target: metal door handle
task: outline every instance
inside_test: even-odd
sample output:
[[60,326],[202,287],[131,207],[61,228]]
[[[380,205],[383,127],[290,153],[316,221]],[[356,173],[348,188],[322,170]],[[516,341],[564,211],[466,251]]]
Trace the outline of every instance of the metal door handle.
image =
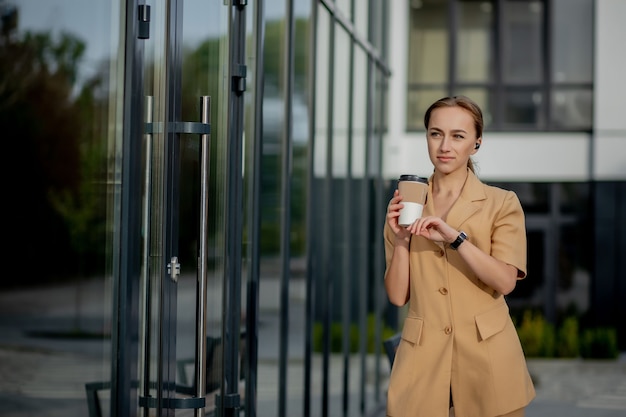
[[[196,334],[196,378],[197,396],[203,398],[206,394],[206,354],[206,324],[207,320],[206,301],[208,247],[208,206],[209,184],[210,134],[210,129],[205,133],[200,134],[200,146],[201,150],[200,165],[200,180],[201,184],[200,197],[199,247],[197,296],[196,321],[197,325]],[[202,96],[200,101],[201,117],[201,124],[210,127],[210,117],[211,103],[210,96]],[[204,409],[195,409],[196,417],[203,417]]]

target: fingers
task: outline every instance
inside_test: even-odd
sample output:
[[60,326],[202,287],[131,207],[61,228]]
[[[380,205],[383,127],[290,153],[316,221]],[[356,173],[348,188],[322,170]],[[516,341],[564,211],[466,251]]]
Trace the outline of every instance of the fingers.
[[402,196],[399,195],[398,190],[394,191],[394,195],[389,202],[387,212],[388,210],[388,213],[394,212],[398,212],[404,206],[399,202],[402,200]]
[[409,230],[411,234],[417,235],[421,234],[418,232],[421,230],[421,226],[420,225],[421,219],[417,219],[416,221],[406,228]]
[[416,223],[416,231],[418,232],[422,230],[427,228],[431,223],[433,223],[434,218],[433,220],[432,216],[428,216],[430,217],[423,217],[417,220]]
[[423,236],[433,241],[440,242],[450,241],[452,235],[458,232],[440,218],[435,216],[427,216],[417,220],[407,229],[413,234]]
[[424,233],[427,229],[431,228],[435,228],[435,229],[439,228],[442,223],[445,223],[440,218],[433,216],[428,216],[417,219],[410,227],[409,225],[409,229],[413,234],[420,235],[420,234],[429,235]]
[[387,221],[393,232],[397,235],[402,232],[402,228],[398,225],[398,221],[400,214],[400,210],[404,205],[400,202],[402,198],[399,194],[397,190],[395,190],[394,195],[391,199],[388,204],[387,211]]

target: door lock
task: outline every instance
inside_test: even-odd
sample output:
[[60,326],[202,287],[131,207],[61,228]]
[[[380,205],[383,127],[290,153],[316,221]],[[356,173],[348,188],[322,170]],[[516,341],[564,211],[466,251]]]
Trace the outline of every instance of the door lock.
[[180,275],[180,270],[181,266],[178,262],[178,261],[177,257],[171,257],[171,262],[167,264],[167,271],[173,281],[176,282],[178,281],[178,275]]

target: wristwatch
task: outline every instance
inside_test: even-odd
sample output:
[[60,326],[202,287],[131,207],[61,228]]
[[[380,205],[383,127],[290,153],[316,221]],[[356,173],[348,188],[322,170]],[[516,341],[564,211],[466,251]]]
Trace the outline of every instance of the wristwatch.
[[459,235],[455,241],[451,243],[450,244],[450,248],[454,250],[458,250],[457,249],[467,238],[467,234],[466,236],[465,232],[461,231]]

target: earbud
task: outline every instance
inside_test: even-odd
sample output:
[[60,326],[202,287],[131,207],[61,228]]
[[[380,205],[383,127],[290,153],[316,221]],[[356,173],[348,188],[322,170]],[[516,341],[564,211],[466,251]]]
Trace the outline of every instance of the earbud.
[[479,149],[480,147],[480,143],[477,142],[475,145],[475,149]]

